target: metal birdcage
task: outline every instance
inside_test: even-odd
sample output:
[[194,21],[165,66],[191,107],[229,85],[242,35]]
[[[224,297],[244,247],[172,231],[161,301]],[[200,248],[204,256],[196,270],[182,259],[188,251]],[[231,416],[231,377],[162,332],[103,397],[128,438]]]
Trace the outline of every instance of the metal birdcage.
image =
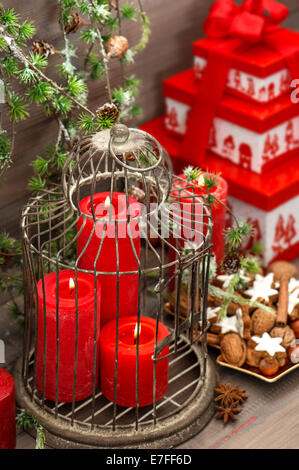
[[[57,447],[113,448],[172,447],[197,433],[213,415],[212,399],[215,382],[214,368],[207,354],[207,297],[213,225],[210,208],[203,194],[198,194],[196,187],[173,175],[167,153],[153,137],[144,132],[120,124],[109,130],[99,132],[76,143],[64,167],[61,186],[54,186],[31,199],[23,210],[22,219],[24,263],[25,319],[24,355],[17,368],[17,397],[22,407],[39,418],[46,428],[48,444]],[[187,298],[182,319],[182,297]]]

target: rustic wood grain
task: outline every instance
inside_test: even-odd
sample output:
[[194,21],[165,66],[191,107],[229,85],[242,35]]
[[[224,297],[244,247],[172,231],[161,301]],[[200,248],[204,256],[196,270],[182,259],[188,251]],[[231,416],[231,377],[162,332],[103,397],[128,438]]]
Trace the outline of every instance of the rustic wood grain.
[[[162,113],[164,105],[161,84],[163,79],[189,67],[192,65],[192,42],[202,36],[202,24],[213,1],[209,0],[186,0],[182,1],[164,0],[143,0],[144,6],[149,15],[151,22],[152,34],[149,45],[137,58],[136,64],[128,67],[127,74],[135,74],[142,79],[141,97],[139,101],[145,111],[141,120],[145,122]],[[44,154],[47,145],[55,135],[56,123],[45,117],[40,109],[34,105],[30,119],[17,125],[17,143],[14,163],[0,188],[0,229],[5,229],[13,233],[18,232],[20,211],[28,196],[27,187],[28,179],[32,173],[31,161],[39,154]],[[56,20],[57,16],[56,0],[9,0],[4,2],[5,9],[13,7],[20,13],[23,18],[29,17],[34,20],[37,28],[36,38],[44,39],[53,44],[58,50],[62,43],[61,34]],[[103,82],[91,82],[90,107],[94,109],[106,100]],[[290,28],[298,28],[299,12],[298,0],[286,0],[283,2],[290,7],[292,12],[286,23]],[[130,23],[130,30],[124,31],[132,45],[138,41],[140,31],[138,23]],[[119,81],[119,65],[115,63],[112,67],[112,85],[116,86]],[[54,64],[58,62],[60,58],[55,57],[50,60]],[[76,41],[78,34],[71,37]]]

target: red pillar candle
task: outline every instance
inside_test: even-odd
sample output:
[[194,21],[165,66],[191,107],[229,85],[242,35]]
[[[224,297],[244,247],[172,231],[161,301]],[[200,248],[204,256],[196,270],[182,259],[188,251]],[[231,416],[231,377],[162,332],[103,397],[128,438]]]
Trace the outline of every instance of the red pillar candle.
[[[121,406],[132,407],[136,407],[136,356],[137,352],[136,335],[137,318],[134,315],[129,317],[123,317],[119,319],[117,383],[117,390],[116,403]],[[139,406],[146,406],[153,403],[154,371],[154,363],[152,359],[155,347],[156,325],[156,320],[145,317],[141,317],[140,321],[139,342],[139,395],[138,400]],[[114,402],[114,385],[115,363],[116,341],[116,321],[111,321],[101,330],[100,355],[101,387],[103,395],[110,401]],[[168,358],[156,361],[156,401],[158,401],[164,396],[167,391],[168,385]],[[169,332],[165,325],[159,322],[158,335],[158,342],[169,335]],[[159,358],[169,354],[169,345],[161,353]]]
[[15,393],[14,380],[10,373],[3,369],[0,369],[0,449],[14,449],[16,444],[16,436],[15,413]]
[[[79,233],[77,241],[78,266],[83,269],[94,271],[94,265],[96,260],[96,270],[105,274],[98,274],[102,287],[101,322],[102,326],[117,316],[117,252],[118,250],[119,273],[119,295],[118,310],[119,316],[137,315],[138,305],[139,274],[121,274],[125,272],[138,271],[138,260],[140,256],[140,233],[137,219],[141,214],[141,204],[131,196],[128,197],[130,222],[126,223],[128,214],[126,195],[122,193],[113,192],[113,198],[110,202],[110,192],[94,193],[93,202],[95,221],[92,214],[91,195],[80,201],[80,211],[88,217],[81,216],[76,227]],[[132,244],[130,238],[130,232],[132,236]],[[116,247],[116,233],[118,247]]]
[[[94,365],[94,353],[98,359],[99,352],[100,318],[101,288],[97,280],[97,291],[95,295],[95,279],[93,275],[81,272],[77,272],[78,325],[76,381],[76,389],[75,400],[79,401],[91,395],[93,391]],[[37,287],[38,293],[38,333],[36,367],[36,383],[37,389],[42,395],[43,387],[43,376],[45,363],[45,397],[50,400],[56,401],[56,377],[57,343],[56,287],[57,281],[56,271],[44,276],[44,289],[42,279],[38,283]],[[58,366],[58,402],[72,402],[73,396],[76,341],[76,307],[75,272],[71,270],[64,270],[59,272],[59,287],[58,324],[59,335]],[[96,378],[96,387],[98,382],[98,363],[95,368]],[[45,359],[44,356],[44,343],[46,339]],[[46,335],[44,334],[45,328],[44,324],[46,320]],[[96,353],[93,347],[96,340]]]
[[[226,181],[221,176],[217,175],[216,182],[216,186],[210,190],[210,194],[219,200],[222,203],[215,202],[212,207],[212,217],[214,226],[213,233],[213,246],[212,251],[215,255],[217,264],[220,265],[223,259],[225,243],[225,233],[224,235],[225,224],[226,208],[222,204],[226,205],[228,186]],[[192,202],[194,198],[188,198],[188,192],[192,192],[194,189],[186,189],[186,193],[181,189],[187,188],[191,185],[184,174],[180,174],[179,177],[184,181],[177,182],[173,188],[172,193],[173,197],[178,199],[182,208],[182,218],[185,225],[190,225],[191,213],[195,223],[195,228],[199,229],[202,219],[202,211],[198,208],[198,204],[194,204],[195,209],[192,209]],[[201,173],[197,180],[192,181],[192,185],[196,185],[194,191],[194,195],[200,195],[207,196],[204,180],[205,173]],[[200,223],[196,223],[197,216],[199,217]],[[177,191],[175,186],[179,186],[181,190]],[[183,238],[189,238],[187,233],[187,237],[183,233]],[[204,227],[203,231],[205,234],[206,230]],[[189,210],[190,215],[187,214]]]

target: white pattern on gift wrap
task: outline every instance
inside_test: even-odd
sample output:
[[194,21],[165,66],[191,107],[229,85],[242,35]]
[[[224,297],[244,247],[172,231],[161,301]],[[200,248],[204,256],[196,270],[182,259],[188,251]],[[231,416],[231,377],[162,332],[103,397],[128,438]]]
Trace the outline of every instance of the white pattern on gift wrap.
[[[264,164],[288,152],[299,148],[299,116],[286,121],[267,132],[261,134],[250,130],[220,118],[215,117],[211,131],[208,148],[216,154],[256,173],[261,173],[263,169]],[[190,110],[190,106],[175,100],[171,98],[165,97],[166,110],[165,123],[165,127],[170,131],[182,136],[186,134],[186,127],[188,114]]]
[[254,336],[253,335],[252,339],[257,345],[255,348],[256,351],[267,352],[270,356],[274,357],[276,353],[281,352],[286,352],[285,348],[281,345],[283,339],[280,337],[276,337],[272,338],[268,333],[264,333],[262,337]]
[[[231,69],[229,72],[227,86],[232,89],[235,90],[248,97],[262,103],[266,103],[280,96],[289,90],[290,84],[290,75],[288,70],[284,69],[268,76],[265,78],[260,78],[236,69]],[[207,60],[198,56],[194,56],[194,70],[196,79],[200,79],[206,67]]]
[[[246,220],[257,221],[259,228],[259,239],[263,244],[264,249],[263,254],[263,265],[268,265],[277,255],[282,256],[285,250],[289,249],[294,246],[299,242],[299,218],[295,219],[294,214],[298,215],[299,199],[299,195],[292,198],[274,209],[270,211],[266,211],[231,196],[229,196],[228,201],[232,209],[234,215],[241,220]],[[293,259],[299,256],[298,247],[292,255]],[[278,224],[280,228],[279,233],[279,240],[275,238]],[[287,175],[281,175],[283,177],[287,178]]]
[[264,301],[269,301],[270,297],[274,295],[278,294],[278,290],[274,289],[271,287],[273,283],[273,273],[270,273],[266,276],[264,276],[257,274],[256,275],[253,285],[250,289],[246,290],[245,293],[246,294],[251,297],[251,300],[254,301],[260,298],[266,300]]

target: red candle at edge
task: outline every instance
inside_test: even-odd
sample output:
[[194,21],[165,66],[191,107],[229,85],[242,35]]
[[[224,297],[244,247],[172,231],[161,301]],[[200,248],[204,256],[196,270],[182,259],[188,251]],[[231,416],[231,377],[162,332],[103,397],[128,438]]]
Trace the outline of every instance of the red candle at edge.
[[[59,272],[59,344],[58,367],[58,402],[71,402],[73,398],[76,326],[76,298],[75,289],[70,287],[70,279],[75,280],[75,272],[71,270],[64,270]],[[93,391],[94,352],[95,292],[94,275],[78,272],[77,276],[78,296],[78,345],[76,387],[75,401],[79,401],[91,395]],[[44,277],[46,312],[46,350],[45,361],[46,365],[45,384],[45,397],[52,401],[56,401],[56,360],[57,356],[56,307],[56,271]],[[41,395],[43,390],[44,352],[44,300],[42,280],[37,284],[39,309],[38,316],[38,334],[36,368],[36,386]],[[97,280],[97,310],[96,359],[99,355],[100,315],[101,289],[99,282]],[[96,369],[96,387],[98,383],[98,363]]]
[[0,449],[14,449],[16,444],[16,436],[15,413],[15,393],[14,380],[10,373],[3,369],[0,369]]
[[[228,188],[227,182],[222,177],[218,175],[216,181],[217,186],[211,189],[210,193],[219,200],[223,204],[217,203],[217,200],[212,207],[212,217],[214,226],[213,231],[213,246],[212,251],[215,255],[217,264],[220,265],[224,256],[225,238],[224,230],[225,230],[226,207],[221,204],[226,205]],[[207,193],[205,192],[206,186],[204,185],[198,185],[194,191],[195,195],[201,195],[205,196]],[[186,181],[186,183],[182,182],[180,187],[183,188],[189,184],[184,174],[180,174],[178,177]],[[188,199],[187,197],[182,199],[183,205],[192,204],[192,198]],[[193,185],[198,184],[197,180],[192,182]],[[201,173],[199,178],[205,174],[206,173]],[[178,194],[183,195],[183,190]]]
[[[96,270],[103,272],[117,272],[116,242],[115,235],[115,220],[126,220],[127,216],[126,194],[114,192],[112,202],[110,200],[110,191],[93,194],[93,203],[97,221],[87,218],[84,227],[78,236],[77,243],[77,255],[80,256],[81,252],[85,249],[78,261],[78,266],[83,269],[94,271],[94,264],[101,242],[104,225],[104,221],[108,221],[101,250],[96,262]],[[137,315],[138,306],[139,275],[135,274],[119,275],[119,316]],[[102,326],[117,316],[117,275],[104,274],[99,276],[102,289],[101,322]],[[119,265],[119,272],[138,271],[138,265],[128,233],[127,222],[117,222]],[[141,215],[141,205],[129,195],[130,227],[133,237],[132,241],[138,258],[140,257],[140,234],[136,218]],[[80,209],[82,213],[92,216],[91,205],[91,195],[80,201]],[[84,222],[82,215],[77,224],[78,233]],[[112,204],[112,216],[110,221],[109,216],[110,208],[109,204]],[[96,228],[89,242],[90,235],[94,228],[96,222]],[[105,208],[105,202],[108,198],[109,203]]]
[[[134,315],[129,317],[123,317],[119,319],[118,361],[117,376],[117,394],[116,401],[119,406],[136,407],[136,358],[137,348],[136,339],[134,342],[134,333],[136,330],[137,319]],[[154,364],[152,357],[154,353],[156,329],[156,320],[142,316],[140,320],[139,347],[139,406],[145,406],[153,404]],[[116,340],[116,321],[110,321],[101,331],[100,354],[101,389],[104,396],[110,401],[114,402],[114,384],[115,362]],[[156,362],[156,401],[158,401],[164,396],[167,391],[168,385],[168,357]],[[159,322],[158,338],[158,342],[169,335],[167,327]],[[163,357],[169,353],[169,345],[161,353],[159,357]]]

